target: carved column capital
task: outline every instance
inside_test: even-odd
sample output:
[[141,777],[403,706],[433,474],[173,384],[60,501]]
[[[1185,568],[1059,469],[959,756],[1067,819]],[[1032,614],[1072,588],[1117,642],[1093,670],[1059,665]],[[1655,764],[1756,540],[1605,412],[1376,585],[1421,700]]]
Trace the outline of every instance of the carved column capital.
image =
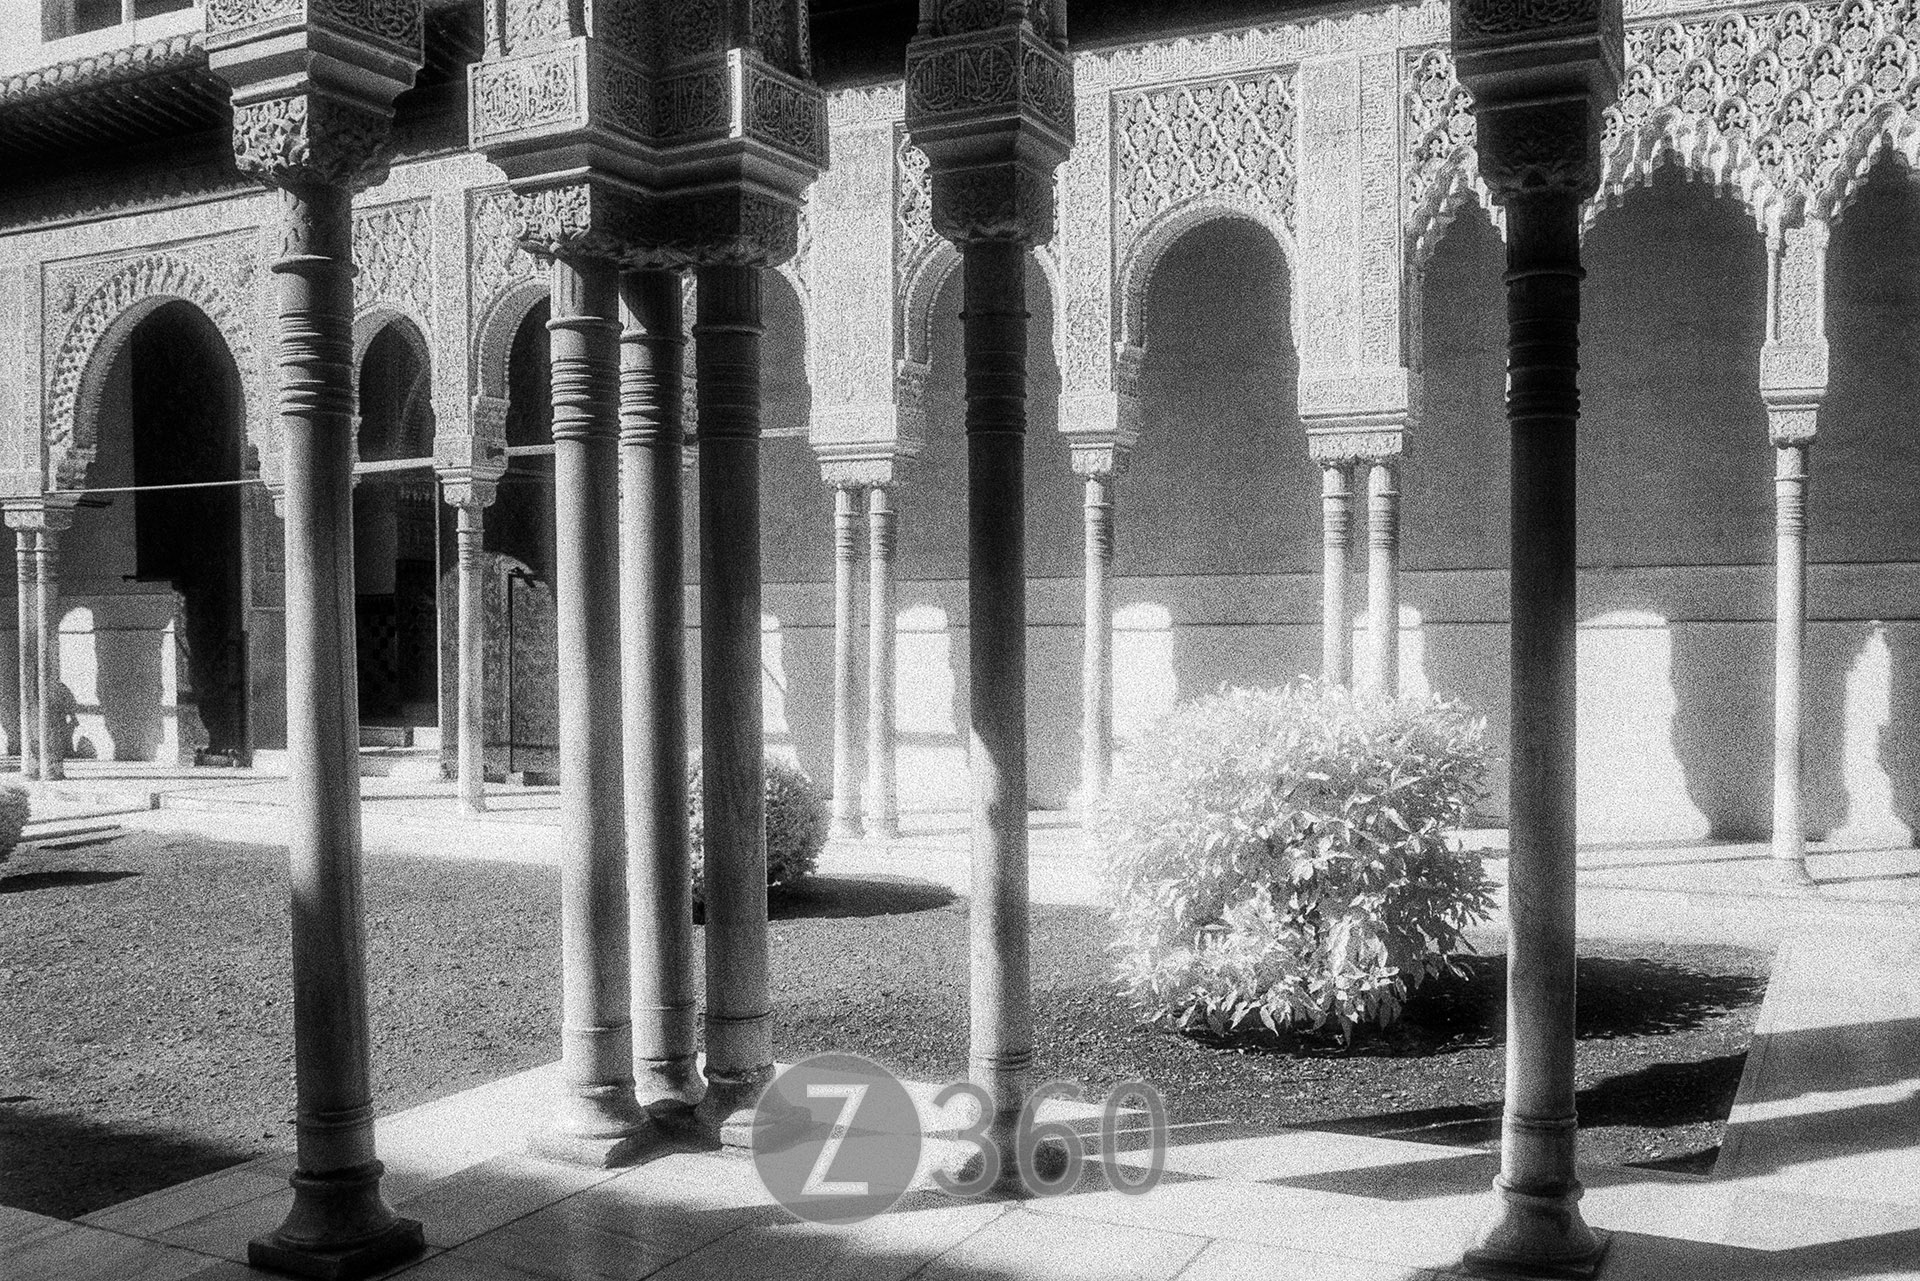
[[237,168],[245,176],[272,188],[338,187],[355,190],[376,184],[385,178],[392,111],[317,90],[234,103],[233,149]]
[[269,187],[299,191],[321,188],[356,189],[384,179],[393,99],[410,86],[423,61],[423,0],[213,0],[206,10],[208,69],[232,87],[234,124],[231,144],[240,173]]
[[1624,55],[1621,0],[1463,0],[1452,7],[1453,45],[1458,80],[1472,92],[1481,175],[1499,203],[1551,194],[1586,198],[1597,188],[1601,166],[1600,139],[1603,111],[1616,100]]
[[1111,442],[1125,452],[1138,438],[1141,418],[1139,388],[1145,353],[1143,348],[1127,343],[1116,343],[1108,374],[1107,389],[1063,393],[1059,409],[1061,430],[1072,443],[1085,440],[1097,446],[1102,442]]
[[903,483],[896,457],[890,453],[860,454],[856,452],[837,453],[829,449],[818,449],[822,479],[830,487],[849,490],[894,489]]
[[1017,0],[980,0],[964,5],[949,4],[931,10],[909,47],[905,79],[906,127],[912,141],[929,159],[933,229],[952,242],[1010,241],[1032,246],[1053,239],[1055,216],[1053,172],[1070,150],[1074,135],[1073,72],[1064,50],[1064,0],[1036,7]]
[[495,501],[498,483],[507,469],[505,422],[509,406],[507,400],[478,394],[472,398],[469,418],[464,430],[455,429],[453,424],[444,424],[435,437],[435,469],[441,481],[443,499],[448,505],[462,509],[484,509]]
[[1309,457],[1321,467],[1350,466],[1355,464],[1394,463],[1403,453],[1406,433],[1398,427],[1365,429],[1355,429],[1345,426],[1335,426],[1328,429],[1308,429]]
[[13,530],[35,533],[57,533],[69,529],[72,524],[77,497],[49,496],[43,498],[6,502],[3,511],[5,527]]
[[511,217],[518,243],[528,252],[544,258],[599,259],[618,262],[628,257],[638,240],[643,217],[640,193],[626,184],[598,176],[517,188],[511,193]]
[[1130,451],[1128,444],[1113,440],[1105,442],[1089,441],[1071,441],[1070,446],[1070,461],[1073,472],[1085,480],[1110,481],[1125,473],[1130,463]]

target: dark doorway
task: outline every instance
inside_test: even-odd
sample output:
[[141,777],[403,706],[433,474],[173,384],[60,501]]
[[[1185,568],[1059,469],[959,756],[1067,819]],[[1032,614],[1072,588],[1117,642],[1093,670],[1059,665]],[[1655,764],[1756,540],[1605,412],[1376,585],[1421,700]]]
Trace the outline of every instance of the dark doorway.
[[[361,475],[354,494],[356,618],[360,720],[363,726],[406,728],[438,725],[437,494],[431,466]],[[433,451],[434,429],[429,368],[424,341],[410,324],[394,320],[374,337],[361,361],[359,386],[359,452],[362,463],[427,458]]]
[[243,404],[238,371],[218,330],[202,312],[184,301],[163,305],[137,325],[129,341],[133,471],[136,542],[135,579],[170,584],[182,597],[181,643],[190,690],[181,689],[180,702],[196,705],[212,753],[245,757],[250,751],[243,560],[241,472]]

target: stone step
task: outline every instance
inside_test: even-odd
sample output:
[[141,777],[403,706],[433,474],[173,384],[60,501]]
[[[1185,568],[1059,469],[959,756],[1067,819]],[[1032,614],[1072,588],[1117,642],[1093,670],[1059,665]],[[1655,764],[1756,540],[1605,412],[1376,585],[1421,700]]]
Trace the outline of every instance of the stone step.
[[439,782],[445,776],[439,747],[412,746],[408,747],[363,747],[360,753],[359,773],[362,778],[374,777],[423,782]]

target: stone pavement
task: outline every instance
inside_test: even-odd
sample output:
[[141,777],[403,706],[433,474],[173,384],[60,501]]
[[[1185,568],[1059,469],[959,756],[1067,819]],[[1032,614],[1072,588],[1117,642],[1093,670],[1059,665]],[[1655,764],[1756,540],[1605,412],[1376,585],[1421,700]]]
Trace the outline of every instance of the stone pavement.
[[[1024,1202],[954,1202],[922,1186],[885,1217],[835,1229],[797,1223],[772,1204],[747,1161],[714,1153],[675,1152],[625,1172],[580,1172],[518,1156],[548,1097],[550,1066],[382,1119],[378,1130],[393,1199],[426,1224],[432,1254],[399,1275],[484,1281],[571,1281],[576,1278],[989,1278],[1004,1281],[1080,1278],[1416,1279],[1447,1277],[1480,1214],[1495,1158],[1477,1151],[1312,1131],[1243,1132],[1223,1114],[1175,1130],[1164,1183],[1144,1197],[1119,1194],[1093,1169],[1071,1194]],[[1690,1277],[1762,1280],[1920,1277],[1920,928],[1920,852],[1814,849],[1815,893],[1780,889],[1759,845],[1594,847],[1581,851],[1582,934],[1724,940],[1780,949],[1718,1169],[1709,1180],[1642,1169],[1586,1167],[1588,1219],[1616,1234],[1603,1274],[1610,1281]],[[285,1156],[231,1169],[66,1223],[0,1209],[0,1277],[20,1281],[90,1278],[245,1278],[244,1242],[276,1224],[287,1203]],[[365,819],[372,854],[550,860],[558,804],[550,789],[505,790],[485,819],[459,820],[443,788],[369,778]],[[285,820],[280,782],[235,777],[204,783],[201,777],[144,780],[161,806],[112,821],[274,841]],[[828,875],[917,876],[965,891],[965,823],[959,816],[915,816],[904,838],[883,848],[837,842],[822,860]],[[1090,902],[1094,886],[1076,829],[1057,814],[1034,816],[1035,897]],[[70,804],[48,833],[105,822]],[[107,798],[121,780],[79,779],[67,786]],[[917,1092],[931,1130],[949,1127],[922,1086]],[[1090,1134],[1086,1109],[1058,1102],[1046,1112],[1074,1119]],[[1499,833],[1469,838],[1497,854]]]

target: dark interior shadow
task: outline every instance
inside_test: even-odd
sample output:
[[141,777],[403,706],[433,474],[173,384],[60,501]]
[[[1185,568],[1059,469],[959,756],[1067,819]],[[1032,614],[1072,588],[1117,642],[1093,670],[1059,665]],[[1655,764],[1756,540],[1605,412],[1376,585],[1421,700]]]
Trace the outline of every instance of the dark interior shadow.
[[769,918],[775,920],[870,917],[924,912],[950,907],[959,900],[948,887],[910,878],[879,875],[858,877],[828,875],[809,877],[795,884],[772,887],[769,892]]
[[20,873],[0,878],[0,893],[13,893],[101,884],[139,876],[139,872],[118,870],[62,869],[52,871]]
[[67,1113],[38,1111],[29,1106],[31,1099],[18,1098],[0,1107],[0,1204],[34,1213],[68,1219],[232,1166],[261,1154],[249,1147],[180,1133],[103,1124]]
[[[1663,1127],[1725,1120],[1729,1114],[1747,1057],[1742,1053],[1689,1063],[1657,1063],[1608,1078],[1575,1094],[1580,1127],[1642,1126]],[[1308,1124],[1301,1128],[1441,1145],[1482,1148],[1499,1143],[1502,1103],[1498,1097],[1474,1103],[1382,1113]],[[1288,1180],[1289,1185],[1320,1187],[1324,1190],[1349,1190],[1313,1182]]]

